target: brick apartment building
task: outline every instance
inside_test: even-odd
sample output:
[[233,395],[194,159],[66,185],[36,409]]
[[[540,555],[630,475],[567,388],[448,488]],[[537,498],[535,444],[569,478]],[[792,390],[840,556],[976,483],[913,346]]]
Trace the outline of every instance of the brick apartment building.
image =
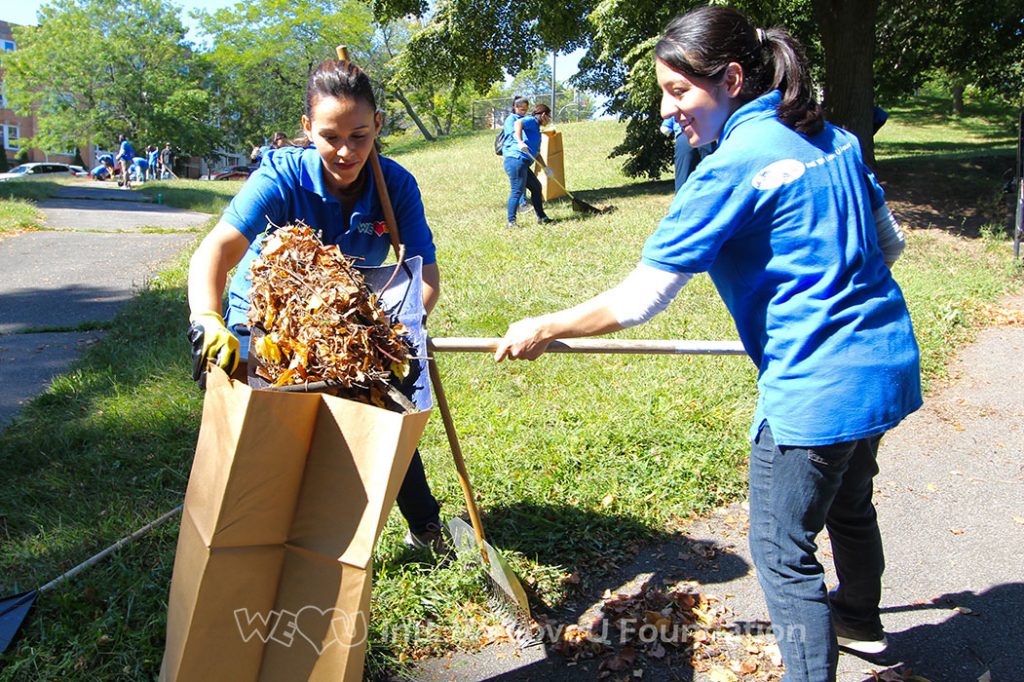
[[[32,137],[36,132],[36,116],[20,116],[8,107],[4,93],[2,68],[0,68],[0,143],[11,167],[20,163],[50,161],[69,163],[74,163],[75,150],[71,149],[61,153],[47,153],[38,149],[23,148],[19,141]],[[205,159],[179,156],[175,164],[175,170],[180,177],[196,178],[211,171]],[[0,20],[0,59],[3,52],[13,51],[17,48],[12,29],[12,24],[6,21]],[[112,150],[94,146],[79,149],[86,168],[94,167],[96,158],[103,153],[115,153],[117,141],[111,140]],[[246,152],[229,152],[225,151],[220,154],[224,166],[247,164],[248,160]]]

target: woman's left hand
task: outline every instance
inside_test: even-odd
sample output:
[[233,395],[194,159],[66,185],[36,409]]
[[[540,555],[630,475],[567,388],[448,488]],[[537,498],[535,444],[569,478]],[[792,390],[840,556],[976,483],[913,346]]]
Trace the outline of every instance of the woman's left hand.
[[544,353],[552,339],[545,332],[544,318],[526,318],[510,325],[504,337],[499,343],[495,352],[495,359],[498,363],[507,358],[534,360]]

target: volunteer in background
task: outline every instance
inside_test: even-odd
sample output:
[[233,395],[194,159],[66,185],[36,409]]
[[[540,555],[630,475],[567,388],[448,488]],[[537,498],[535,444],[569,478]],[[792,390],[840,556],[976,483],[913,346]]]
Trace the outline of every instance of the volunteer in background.
[[275,132],[269,145],[257,146],[253,148],[250,155],[250,159],[254,164],[259,165],[268,152],[273,149],[277,149],[289,145],[289,141],[286,135],[282,132]]
[[173,167],[174,153],[169,142],[166,142],[164,147],[160,152],[159,158],[160,164],[160,180],[169,177],[173,179],[176,177],[173,171]]
[[[664,309],[693,274],[708,271],[732,315],[745,348],[758,369],[759,395],[751,431],[750,492],[750,545],[790,682],[835,680],[839,646],[863,656],[882,656],[887,645],[879,614],[884,553],[871,497],[880,437],[921,405],[918,350],[904,298],[889,269],[905,244],[873,173],[864,164],[856,136],[824,122],[801,47],[783,29],[756,30],[742,14],[719,5],[696,9],[670,23],[655,49],[662,117],[675,116],[693,148],[718,139],[719,146],[680,190],[657,230],[647,239],[638,267],[619,286],[573,308],[511,324],[495,358],[538,358],[552,339],[602,334],[638,324]],[[823,527],[828,528],[839,585],[828,594],[814,541]]]
[[542,188],[539,181],[531,169],[535,159],[539,157],[540,143],[540,125],[546,125],[550,120],[550,108],[543,104],[537,104],[532,115],[525,116],[529,103],[526,98],[517,97],[514,101],[513,112],[506,118],[503,129],[505,134],[502,152],[504,168],[510,180],[510,193],[507,203],[507,228],[517,227],[516,217],[519,205],[525,191],[529,190],[530,199],[539,224],[551,222],[543,209]]
[[667,137],[671,137],[674,141],[674,186],[676,193],[703,158],[712,153],[717,145],[714,141],[696,148],[690,146],[682,127],[673,115],[661,122],[660,131]]
[[98,165],[90,171],[90,175],[96,180],[102,181],[113,177],[114,171],[114,157],[109,154],[102,154],[97,159]]
[[[202,241],[191,260],[188,281],[190,316],[189,338],[193,345],[193,378],[199,380],[208,359],[230,373],[248,355],[249,265],[259,254],[270,223],[279,226],[300,220],[320,232],[323,243],[338,245],[343,254],[360,258],[360,265],[376,266],[384,262],[391,245],[370,167],[367,162],[383,123],[368,76],[352,63],[327,59],[314,69],[308,80],[302,127],[313,147],[283,147],[266,156],[231,202],[216,226]],[[432,233],[427,223],[418,185],[412,174],[392,160],[381,157],[380,162],[408,258],[422,257],[423,306],[429,314],[438,299],[440,279]],[[398,496],[398,505],[410,528],[405,543],[417,547],[444,548],[439,519],[439,505],[429,489],[420,455],[416,451]],[[221,316],[223,293],[228,272],[237,265],[228,293],[227,323]]]
[[137,156],[132,159],[132,165],[130,170],[133,179],[141,183],[145,182],[148,170],[148,162],[145,157]]
[[148,166],[146,180],[155,180],[159,179],[159,149],[154,145],[149,145],[147,148],[147,162]]
[[120,184],[126,189],[131,189],[129,170],[135,156],[135,150],[125,135],[122,134],[118,136],[119,144],[119,148],[115,160],[119,165],[121,172],[121,177],[122,181]]

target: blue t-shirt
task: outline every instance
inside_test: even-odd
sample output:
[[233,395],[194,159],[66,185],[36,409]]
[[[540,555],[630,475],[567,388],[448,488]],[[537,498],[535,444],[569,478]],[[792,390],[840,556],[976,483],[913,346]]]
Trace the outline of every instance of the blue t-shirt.
[[521,120],[523,132],[522,136],[534,158],[539,158],[541,136],[539,123],[533,115],[521,117],[515,114],[511,114],[505,119],[504,130],[506,135],[503,147],[503,156],[507,157],[520,158],[527,161],[531,161],[530,157],[519,149],[514,133],[516,120]]
[[93,168],[90,172],[91,175],[96,178],[99,178],[107,176],[109,172],[106,166],[101,164]]
[[113,165],[115,159],[111,155],[107,154],[103,154],[97,158],[97,162],[101,164],[109,164]]
[[156,166],[159,162],[159,150],[150,150],[147,155],[147,161],[150,166]]
[[121,142],[118,153],[116,157],[118,161],[124,160],[130,163],[135,156],[135,151],[130,142],[126,139]]
[[[270,223],[279,227],[300,220],[319,232],[323,244],[337,244],[345,255],[362,258],[357,265],[380,265],[386,258],[391,245],[373,176],[367,164],[363,171],[367,175],[364,190],[356,202],[349,220],[345,222],[341,204],[330,194],[323,180],[322,160],[315,148],[284,147],[267,153],[257,171],[253,172],[226,209],[222,219],[235,227],[250,241],[250,246],[238,266],[229,286],[227,326],[246,325],[249,306],[250,268],[252,260],[258,256]],[[413,175],[390,159],[381,157],[380,162],[407,258],[421,255],[424,264],[436,263],[436,254],[432,234],[426,221],[419,188]]]
[[145,158],[141,157],[134,157],[132,160],[132,165],[144,170],[148,169],[149,164]]
[[659,269],[685,273],[708,272],[733,317],[742,343],[759,370],[759,395],[752,436],[766,419],[779,444],[797,446],[829,445],[884,433],[921,405],[919,355],[905,301],[880,252],[872,210],[884,204],[884,194],[871,171],[864,165],[856,136],[827,124],[823,131],[809,138],[785,126],[776,116],[781,94],[776,90],[740,107],[726,122],[716,152],[703,160],[675,197],[667,215],[645,245],[641,261]]

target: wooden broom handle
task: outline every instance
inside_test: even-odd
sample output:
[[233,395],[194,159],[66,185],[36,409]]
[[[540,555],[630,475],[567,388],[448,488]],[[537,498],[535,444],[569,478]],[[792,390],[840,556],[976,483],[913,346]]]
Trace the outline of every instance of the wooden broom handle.
[[[371,150],[369,159],[374,180],[391,243],[397,259],[400,265],[403,258],[400,235],[389,194],[385,181],[375,143]],[[351,62],[347,46],[340,45],[336,47],[337,59],[347,62]]]

